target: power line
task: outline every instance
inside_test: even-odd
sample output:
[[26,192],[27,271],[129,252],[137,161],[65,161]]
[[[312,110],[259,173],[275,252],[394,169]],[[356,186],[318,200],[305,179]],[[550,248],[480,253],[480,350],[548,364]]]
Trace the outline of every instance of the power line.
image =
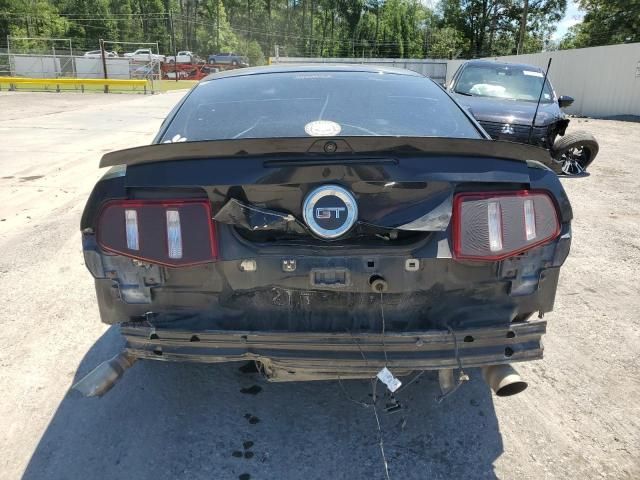
[[[128,17],[147,16],[169,16],[169,13],[161,12],[157,12],[153,13],[111,13],[106,17],[99,17],[102,18],[107,19],[111,17],[119,17],[124,16]],[[55,13],[54,15],[60,17],[67,17],[86,16],[83,14],[77,14]],[[24,17],[25,13],[8,12],[0,12],[0,15],[15,16]],[[37,16],[45,16],[43,15],[30,12],[26,15]],[[49,16],[52,15],[50,12]]]
[[[305,41],[330,43],[332,45],[343,45],[369,48],[377,46],[378,47],[406,45],[406,42],[381,42],[374,39],[367,40],[341,39],[303,35],[290,34],[279,30],[266,31],[236,26],[232,24],[228,24],[229,28],[234,31],[253,35],[260,35],[266,37],[271,37],[284,40],[291,39]],[[78,23],[79,21],[119,22],[132,20],[136,17],[145,16],[140,20],[167,20],[169,14],[161,14],[122,14],[128,18],[88,17],[71,17],[71,14],[66,14],[65,18],[73,21],[76,25],[89,28],[102,28],[104,31],[110,27]],[[184,15],[176,14],[173,18],[182,22],[218,28],[214,21],[197,20]],[[52,21],[56,16],[51,14],[47,15],[39,14],[41,15],[34,15],[20,16],[23,18],[28,18],[32,17]],[[0,11],[0,15],[5,14]],[[19,14],[10,14],[17,16]]]
[[[319,47],[334,50],[354,51],[358,49],[375,49],[377,53],[399,47],[407,47],[415,43],[415,39],[408,41],[380,41],[376,38],[366,39],[345,38],[342,34],[337,38],[313,35],[295,34],[280,30],[263,30],[235,24],[228,22],[225,27],[238,34],[261,38],[272,44],[274,40],[284,42],[291,50],[314,51]],[[108,30],[110,26],[79,22],[101,22],[115,24],[115,28],[120,28],[121,22],[167,22],[170,14],[166,12],[113,13],[102,16],[98,14],[46,13],[20,13],[4,11],[0,13],[0,17],[25,19],[27,23],[34,19],[50,23],[55,19],[61,18],[73,23],[78,26],[90,29]],[[617,31],[615,25],[610,25],[608,29],[598,32],[590,32],[588,36],[591,44],[607,45],[614,35],[624,34]],[[217,21],[191,17],[180,14],[174,14],[174,20],[188,24],[209,27],[218,31],[220,26]],[[91,40],[74,38],[74,42],[95,43]],[[423,34],[429,34],[430,28],[422,28]],[[554,42],[559,45],[562,38]]]

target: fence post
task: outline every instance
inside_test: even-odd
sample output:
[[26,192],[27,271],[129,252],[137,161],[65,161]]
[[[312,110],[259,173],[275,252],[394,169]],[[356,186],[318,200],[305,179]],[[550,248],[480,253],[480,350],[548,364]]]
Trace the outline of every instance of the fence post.
[[72,71],[72,77],[77,79],[77,75],[75,61],[75,57],[73,56],[72,43],[71,39],[69,39],[69,48],[70,56]]
[[11,58],[11,49],[10,42],[11,36],[7,34],[7,56],[9,67],[9,76],[13,77],[13,70]]
[[[99,42],[101,53],[103,69],[104,77],[105,80],[108,79],[107,65],[106,60],[104,45],[104,40],[100,38]],[[104,86],[104,93],[109,93],[109,87],[106,83]]]
[[[169,13],[170,17],[170,21],[171,35],[173,51],[174,59],[174,69],[175,81],[178,82],[178,77],[177,54],[177,48],[175,38],[174,26],[173,22],[172,9]],[[162,78],[162,70],[160,75]]]

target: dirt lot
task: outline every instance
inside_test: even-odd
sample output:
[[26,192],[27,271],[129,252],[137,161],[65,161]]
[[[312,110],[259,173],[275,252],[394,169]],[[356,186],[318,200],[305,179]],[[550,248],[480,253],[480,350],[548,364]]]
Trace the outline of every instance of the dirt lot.
[[[182,93],[176,92],[158,96],[0,93],[0,419],[0,479],[150,478],[229,479],[384,478],[373,412],[349,401],[336,382],[297,384],[264,384],[253,374],[240,371],[237,364],[210,367],[139,362],[106,397],[86,400],[67,390],[75,380],[118,351],[121,345],[116,331],[100,324],[91,279],[83,264],[78,227],[80,215],[90,189],[100,174],[96,163],[105,151],[149,142],[162,119]],[[562,273],[555,311],[548,315],[545,360],[522,365],[520,370],[531,386],[525,393],[511,398],[494,398],[474,370],[471,382],[442,404],[432,401],[438,390],[434,375],[426,375],[400,395],[406,411],[381,416],[391,478],[441,479],[640,478],[640,183],[640,123],[574,120],[571,127],[590,130],[600,141],[601,153],[587,178],[563,180],[574,207],[574,244]],[[367,382],[345,382],[344,387],[353,398],[367,399]],[[262,388],[255,396],[239,391],[255,384]]]

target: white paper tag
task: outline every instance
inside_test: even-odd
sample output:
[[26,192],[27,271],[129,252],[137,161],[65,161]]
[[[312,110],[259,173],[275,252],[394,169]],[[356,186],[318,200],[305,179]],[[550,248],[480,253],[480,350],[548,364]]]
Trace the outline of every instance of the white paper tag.
[[384,367],[383,369],[378,372],[377,377],[381,382],[385,384],[392,393],[396,391],[402,384],[402,382],[394,376],[388,368]]
[[541,72],[533,71],[523,70],[523,74],[527,76],[533,76],[541,78],[545,77],[544,76]]

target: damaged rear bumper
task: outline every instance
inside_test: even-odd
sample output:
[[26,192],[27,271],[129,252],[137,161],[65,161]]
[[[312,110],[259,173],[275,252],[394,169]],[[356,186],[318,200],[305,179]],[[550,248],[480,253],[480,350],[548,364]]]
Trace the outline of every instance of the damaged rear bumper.
[[137,358],[179,362],[214,363],[249,360],[258,361],[267,377],[275,381],[285,381],[360,378],[372,378],[385,364],[398,375],[408,374],[413,371],[448,369],[462,367],[476,367],[539,359],[543,356],[542,336],[546,330],[546,320],[536,320],[497,327],[462,329],[452,332],[444,330],[379,334],[215,331],[185,331],[170,329],[159,329],[148,323],[126,323],[121,325],[121,331],[125,338],[127,353]]

